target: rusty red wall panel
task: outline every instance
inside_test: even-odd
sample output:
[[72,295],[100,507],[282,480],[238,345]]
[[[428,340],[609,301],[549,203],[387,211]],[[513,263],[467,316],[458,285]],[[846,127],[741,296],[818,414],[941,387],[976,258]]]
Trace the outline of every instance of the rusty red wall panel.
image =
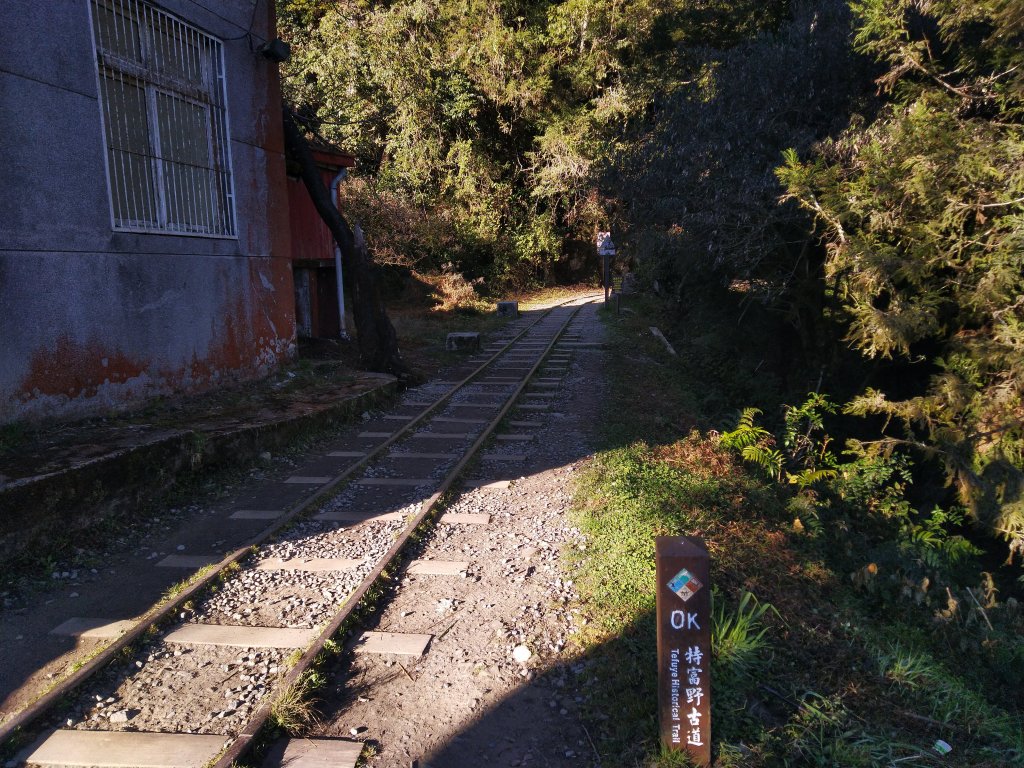
[[[334,258],[334,241],[329,230],[320,217],[302,181],[297,179],[287,178],[288,208],[290,213],[291,249],[291,259],[299,261],[325,260]],[[334,175],[330,175],[324,182],[329,186]],[[323,176],[329,175],[324,171]]]

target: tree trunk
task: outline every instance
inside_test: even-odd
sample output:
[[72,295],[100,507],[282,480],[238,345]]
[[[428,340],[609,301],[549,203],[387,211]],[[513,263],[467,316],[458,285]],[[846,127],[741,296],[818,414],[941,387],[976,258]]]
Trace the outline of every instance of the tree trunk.
[[344,269],[345,283],[349,290],[358,345],[362,362],[369,370],[391,373],[404,379],[411,377],[412,373],[402,358],[398,347],[396,335],[379,294],[375,277],[375,266],[367,251],[362,233],[352,229],[332,201],[331,196],[316,166],[306,139],[298,127],[291,111],[284,109],[284,130],[286,149],[293,159],[299,163],[302,180],[321,218],[329,228],[341,252]]

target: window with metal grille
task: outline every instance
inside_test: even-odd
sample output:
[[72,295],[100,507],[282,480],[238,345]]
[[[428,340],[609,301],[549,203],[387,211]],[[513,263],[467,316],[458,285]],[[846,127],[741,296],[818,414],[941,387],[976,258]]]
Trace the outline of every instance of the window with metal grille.
[[108,178],[114,228],[120,230],[230,237],[235,235],[234,201],[228,141],[223,55],[220,41],[169,14],[139,0],[90,0],[102,115],[107,154]]

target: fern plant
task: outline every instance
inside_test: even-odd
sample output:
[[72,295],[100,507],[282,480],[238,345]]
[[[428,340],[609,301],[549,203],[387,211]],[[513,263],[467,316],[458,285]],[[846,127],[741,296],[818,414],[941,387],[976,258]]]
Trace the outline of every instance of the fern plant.
[[743,410],[735,430],[721,433],[720,442],[723,447],[737,451],[743,459],[760,468],[771,478],[777,480],[782,477],[784,456],[775,446],[775,439],[771,432],[755,423],[756,416],[763,414],[759,408],[750,407]]
[[901,549],[917,556],[926,566],[936,569],[953,566],[973,556],[981,555],[982,551],[962,536],[949,533],[964,524],[965,512],[955,507],[945,510],[936,506],[928,516],[916,516],[909,514],[900,522]]

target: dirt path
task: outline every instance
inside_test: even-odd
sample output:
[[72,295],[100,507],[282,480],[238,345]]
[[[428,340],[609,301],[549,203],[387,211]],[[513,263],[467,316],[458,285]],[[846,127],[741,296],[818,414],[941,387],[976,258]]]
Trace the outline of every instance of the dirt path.
[[590,455],[595,424],[600,417],[602,352],[598,347],[603,329],[591,304],[572,325],[581,334],[566,376],[552,389],[551,410],[528,417],[544,424],[530,430],[534,440],[502,450],[527,454],[519,478],[507,488],[483,488],[461,495],[448,511],[490,514],[489,525],[438,525],[410,556],[415,558],[467,562],[466,570],[451,576],[401,573],[370,629],[390,632],[434,634],[429,650],[420,658],[371,654],[345,654],[324,697],[324,723],[316,736],[356,737],[374,746],[367,765],[384,767],[455,768],[462,766],[593,766],[601,764],[578,710],[585,697],[586,662],[573,660],[572,637],[582,619],[566,564],[574,547],[585,545],[569,518],[574,477],[581,463]]

